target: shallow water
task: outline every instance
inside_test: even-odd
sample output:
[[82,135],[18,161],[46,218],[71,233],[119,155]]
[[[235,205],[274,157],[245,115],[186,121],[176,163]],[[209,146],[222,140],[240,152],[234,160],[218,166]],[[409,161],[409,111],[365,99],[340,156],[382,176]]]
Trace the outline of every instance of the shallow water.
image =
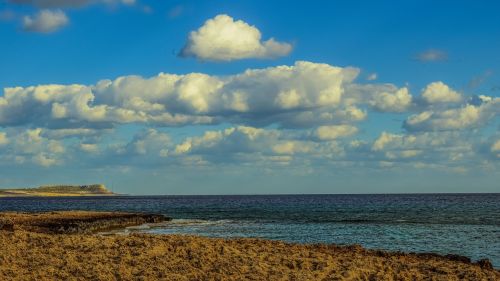
[[257,237],[303,243],[313,243],[360,244],[368,248],[373,248],[411,252],[433,252],[445,254],[452,253],[468,256],[475,260],[482,258],[489,258],[496,268],[500,267],[500,194],[413,194],[411,195],[271,195],[239,196],[138,196],[116,197],[42,198],[0,198],[0,211],[36,211],[69,210],[73,209],[162,213],[173,218],[171,222],[150,228],[144,227],[134,231],[153,233],[193,234],[214,237]]

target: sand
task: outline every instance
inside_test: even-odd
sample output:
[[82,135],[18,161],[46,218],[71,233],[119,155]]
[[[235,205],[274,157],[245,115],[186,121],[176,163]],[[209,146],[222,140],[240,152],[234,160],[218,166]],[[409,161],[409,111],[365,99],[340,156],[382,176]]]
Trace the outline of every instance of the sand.
[[[500,272],[491,268],[487,262],[472,263],[464,257],[456,256],[447,257],[433,254],[409,254],[367,250],[359,246],[312,245],[291,244],[277,241],[253,239],[214,239],[194,236],[133,234],[127,235],[104,235],[75,232],[68,234],[55,233],[41,229],[27,230],[26,221],[36,225],[36,215],[26,220],[27,215],[21,220],[12,214],[0,216],[5,223],[9,217],[12,227],[0,231],[0,280],[500,280]],[[42,221],[50,220],[50,214],[43,214]],[[101,225],[105,225],[106,216],[100,216]],[[64,217],[65,213],[53,213],[58,218]],[[68,215],[74,220],[78,218],[75,212]],[[87,220],[93,215],[81,213]]]

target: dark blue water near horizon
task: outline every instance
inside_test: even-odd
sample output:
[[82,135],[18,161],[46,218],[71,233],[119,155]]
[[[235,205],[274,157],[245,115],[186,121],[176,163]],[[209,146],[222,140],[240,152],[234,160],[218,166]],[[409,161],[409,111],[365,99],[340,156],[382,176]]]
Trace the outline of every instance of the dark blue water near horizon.
[[410,252],[432,252],[444,254],[450,253],[468,256],[475,260],[488,257],[496,268],[500,267],[500,193],[494,194],[384,194],[362,195],[262,195],[188,196],[139,196],[93,197],[31,198],[0,198],[0,211],[19,211],[30,212],[64,210],[85,210],[143,212],[162,213],[174,219],[170,222],[158,226],[140,228],[141,232],[169,234],[192,234],[213,237],[254,237],[304,243],[360,244],[368,248]]

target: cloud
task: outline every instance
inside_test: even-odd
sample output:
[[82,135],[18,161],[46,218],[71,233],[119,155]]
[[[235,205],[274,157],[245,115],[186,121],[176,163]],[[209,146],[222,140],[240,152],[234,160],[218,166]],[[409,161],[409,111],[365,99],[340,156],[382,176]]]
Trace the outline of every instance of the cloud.
[[363,120],[367,113],[355,105],[366,102],[366,96],[362,97],[358,92],[347,89],[347,85],[351,85],[360,70],[353,68],[344,68],[321,64],[300,61],[291,66],[281,66],[262,69],[251,69],[239,74],[219,77],[198,73],[192,73],[181,75],[161,73],[157,76],[145,79],[139,76],[125,76],[112,80],[102,80],[94,85],[43,85],[24,87],[4,88],[4,97],[0,97],[0,125],[23,125],[47,127],[53,129],[94,128],[111,128],[117,124],[138,123],[146,123],[164,126],[178,126],[190,124],[213,124],[224,122],[263,126],[274,124],[289,127],[309,127],[324,124],[357,122]]
[[489,149],[493,157],[500,159],[500,139],[499,139],[495,141],[491,144],[491,145]]
[[56,31],[67,25],[69,22],[69,20],[63,11],[59,10],[40,10],[36,15],[32,16],[27,16],[23,17],[22,27],[24,31],[32,32],[47,33],[51,33]]
[[189,35],[187,43],[181,51],[179,56],[188,57],[194,57],[202,60],[215,61],[228,61],[252,58],[274,58],[288,55],[292,51],[292,46],[288,43],[279,42],[272,38],[266,41],[261,41],[261,33],[257,28],[246,23],[240,20],[235,21],[232,17],[222,14],[208,20],[196,31],[192,31]]
[[328,138],[318,142],[318,138],[314,135],[318,130],[311,130],[305,139],[303,133],[292,130],[265,129],[245,126],[238,126],[220,130],[207,130],[202,135],[188,137],[182,141],[175,143],[163,142],[153,150],[147,157],[151,158],[155,156],[160,160],[161,151],[167,151],[167,158],[163,157],[164,164],[170,165],[205,166],[227,164],[272,166],[276,165],[280,166],[284,165],[300,167],[343,167],[347,166],[370,167],[377,169],[396,169],[395,163],[400,163],[399,167],[404,164],[413,169],[439,169],[450,172],[460,171],[467,172],[468,168],[484,161],[478,153],[478,147],[470,141],[478,137],[473,135],[468,136],[457,132],[434,132],[403,134],[397,134],[384,132],[372,142],[356,139],[350,140],[338,138]]
[[370,103],[376,110],[384,112],[403,112],[408,110],[412,103],[412,97],[409,93],[408,88],[397,89],[395,92],[383,92],[375,93],[373,99]]
[[475,165],[479,166],[482,160],[478,152],[476,135],[467,135],[460,132],[433,132],[402,134],[389,133],[384,131],[380,135],[371,145],[369,152],[363,149],[363,145],[357,147],[355,151],[348,151],[348,153],[359,153],[358,156],[380,162],[382,167],[391,168],[401,167],[402,162],[411,165],[411,169],[437,169],[454,173],[458,172],[463,173]]
[[91,0],[8,0],[8,2],[16,4],[30,5],[35,6],[41,8],[62,8],[75,7],[79,7],[87,5],[92,2],[94,1]]
[[56,8],[77,8],[86,6],[92,4],[100,3],[110,5],[122,4],[127,5],[134,5],[136,2],[136,0],[8,0],[8,2],[15,4],[29,5],[44,9],[47,8],[53,9]]
[[445,61],[448,59],[448,55],[445,51],[434,49],[430,49],[423,52],[419,53],[415,56],[415,59],[420,61],[423,62],[430,62]]
[[266,139],[277,139],[279,135],[279,131],[270,131],[252,127],[241,126],[234,128],[230,128],[219,131],[207,131],[200,137],[192,137],[187,139],[183,142],[175,147],[175,154],[198,153],[203,154],[208,149],[212,151],[223,149],[229,152],[234,151],[242,152],[245,151],[249,152],[255,150],[256,141]]
[[0,132],[0,146],[3,146],[9,143],[9,140],[5,132]]
[[428,84],[422,93],[422,97],[424,101],[430,104],[441,103],[457,103],[462,100],[462,96],[457,92],[453,90],[447,85],[440,81]]
[[470,89],[475,89],[482,85],[492,76],[494,72],[491,70],[486,70],[481,74],[472,78],[469,82],[467,86]]
[[44,128],[41,132],[41,135],[47,138],[52,139],[66,139],[70,138],[85,139],[93,140],[94,139],[98,139],[105,134],[109,134],[113,133],[113,129],[105,129],[99,128],[101,129],[78,128],[74,128],[66,129],[68,128],[58,129],[48,129]]
[[410,131],[424,131],[457,130],[476,128],[484,126],[490,121],[500,114],[500,98],[483,98],[480,105],[467,104],[463,107],[444,110],[428,110],[409,116],[404,123],[405,128]]
[[491,150],[491,151],[495,152],[499,152],[500,150],[500,140],[497,140],[493,145],[492,143]]
[[[60,141],[47,138],[41,135],[42,129],[38,128],[34,129],[31,129],[16,131],[7,136],[5,133],[0,134],[0,149],[2,149],[3,159],[8,162],[22,164],[28,162],[35,165],[46,167],[62,164],[66,149],[64,143]],[[2,145],[2,140],[4,140]]]
[[[473,167],[491,166],[498,153],[491,139],[483,140],[480,130],[465,130],[480,128],[491,122],[500,114],[500,98],[485,96],[460,97],[460,102],[449,98],[452,89],[440,85],[448,94],[430,94],[414,99],[407,88],[385,83],[357,83],[359,69],[298,60],[295,64],[247,70],[236,74],[220,76],[197,73],[177,74],[161,73],[150,78],[133,75],[119,77],[113,80],[102,80],[90,85],[44,85],[5,88],[0,100],[0,152],[0,165],[11,163],[44,167],[64,166],[81,167],[105,167],[109,166],[132,167],[193,167],[208,168],[214,165],[226,165],[299,168],[306,170],[354,167],[377,169],[395,169],[403,167],[411,169],[437,169],[467,172]],[[405,115],[404,133],[382,132],[375,140],[367,140],[364,134],[357,133],[365,127],[360,123],[373,112]],[[183,131],[176,126],[216,125],[225,129],[208,129],[204,126],[198,126],[184,137]],[[122,132],[123,124],[135,124],[139,126],[126,126],[126,133]],[[139,130],[131,138],[130,130]]]
[[318,127],[315,131],[315,136],[320,140],[333,140],[338,138],[350,136],[355,134],[359,131],[356,127],[348,125],[338,125],[336,126],[322,126]]
[[[70,23],[69,19],[63,10],[74,8],[79,8],[94,4],[102,4],[110,6],[123,5],[128,6],[132,6],[136,5],[137,0],[7,0],[8,3],[32,6],[39,10],[33,15],[25,15],[22,19],[22,30],[27,32],[48,33],[54,33]],[[14,19],[17,15],[7,10],[0,12],[0,21],[5,21]],[[143,6],[144,11],[147,12],[149,6]]]
[[[428,169],[467,173],[471,168],[494,164],[485,162],[489,158],[482,158],[479,144],[484,142],[475,135],[469,135],[458,132],[434,132],[399,134],[383,132],[373,142],[355,138],[357,128],[345,126],[320,127],[312,130],[296,130],[261,128],[246,126],[235,126],[219,130],[209,130],[183,138],[174,138],[158,129],[142,128],[126,142],[116,140],[117,135],[112,131],[108,131],[110,137],[116,138],[114,142],[106,141],[110,138],[85,139],[83,135],[79,137],[72,136],[68,139],[50,139],[50,132],[40,128],[32,129],[9,129],[9,133],[3,135],[7,141],[0,145],[0,165],[31,165],[43,167],[63,166],[86,167],[137,167],[141,169],[169,167],[217,167],[221,165],[276,168],[284,166],[312,171],[317,168],[337,169],[358,167],[364,169]],[[496,159],[500,144],[490,141],[487,148]]]
[[261,163],[264,165],[288,165],[292,162],[296,162],[309,161],[306,159],[315,158],[332,158],[341,157],[343,150],[338,146],[336,142],[318,142],[311,140],[300,139],[300,136],[291,132],[280,130],[255,128],[246,126],[240,126],[218,131],[208,131],[199,137],[192,137],[188,138],[183,142],[175,146],[173,156],[182,157],[190,156],[202,161],[205,165],[212,163],[225,163],[229,162],[244,163]]
[[224,123],[257,127],[275,126],[279,128],[298,129],[345,125],[351,126],[366,119],[370,111],[410,114],[402,124],[407,131],[430,131],[471,129],[485,126],[499,114],[500,99],[482,95],[465,98],[441,82],[430,83],[423,92],[420,103],[413,98],[406,87],[400,88],[391,84],[359,84],[354,82],[360,70],[349,67],[338,67],[325,64],[299,61],[290,66],[279,66],[260,69],[250,69],[238,74],[223,76],[213,76],[201,73],[175,74],[162,73],[149,78],[132,75],[119,77],[114,80],[102,80],[93,85],[45,85],[5,88],[4,96],[0,98],[0,126],[16,126],[39,127],[55,130],[70,129],[85,129],[94,130],[111,129],[122,124],[142,124],[171,127],[206,124],[219,124]]
[[[112,127],[117,124],[136,123],[148,123],[163,126],[180,126],[190,124],[214,124],[225,122],[255,126],[264,126],[276,124],[282,127],[293,128],[352,123],[364,120],[367,116],[366,104],[381,112],[402,112],[410,107],[412,99],[406,88],[399,88],[390,84],[358,84],[352,83],[360,71],[355,68],[344,68],[309,62],[299,61],[291,66],[280,66],[261,69],[251,69],[239,74],[224,76],[212,76],[200,73],[190,73],[183,75],[161,73],[155,77],[125,76],[113,80],[102,80],[94,85],[43,85],[28,87],[4,88],[5,97],[0,98],[0,124],[31,124],[56,128],[77,128]],[[22,112],[32,112],[28,116]]]
[[136,4],[136,0],[123,0],[119,1],[119,2],[125,5],[127,5],[131,6]]
[[83,143],[81,145],[80,143],[80,148],[83,152],[90,153],[99,153],[99,148],[97,144]]
[[371,81],[377,80],[378,76],[378,74],[376,73],[373,73],[369,74],[366,78],[366,80]]
[[399,140],[398,141],[402,139],[402,137],[401,135],[391,134],[386,132],[382,132],[382,133],[379,137],[374,143],[372,147],[372,150],[375,151],[379,151],[384,149],[386,145],[397,140]]
[[165,133],[160,132],[154,129],[144,129],[138,134],[134,137],[132,142],[127,145],[128,150],[134,154],[142,155],[153,154],[157,156],[166,157],[168,156],[168,148],[171,144],[171,139],[169,135]]

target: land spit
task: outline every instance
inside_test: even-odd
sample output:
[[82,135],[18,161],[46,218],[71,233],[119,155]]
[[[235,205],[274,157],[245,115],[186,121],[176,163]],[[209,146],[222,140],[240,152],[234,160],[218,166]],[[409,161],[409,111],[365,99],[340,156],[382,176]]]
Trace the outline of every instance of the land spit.
[[0,197],[71,197],[94,196],[113,196],[120,195],[108,190],[105,185],[101,184],[93,184],[89,185],[50,185],[42,186],[34,188],[28,188],[0,189]]

